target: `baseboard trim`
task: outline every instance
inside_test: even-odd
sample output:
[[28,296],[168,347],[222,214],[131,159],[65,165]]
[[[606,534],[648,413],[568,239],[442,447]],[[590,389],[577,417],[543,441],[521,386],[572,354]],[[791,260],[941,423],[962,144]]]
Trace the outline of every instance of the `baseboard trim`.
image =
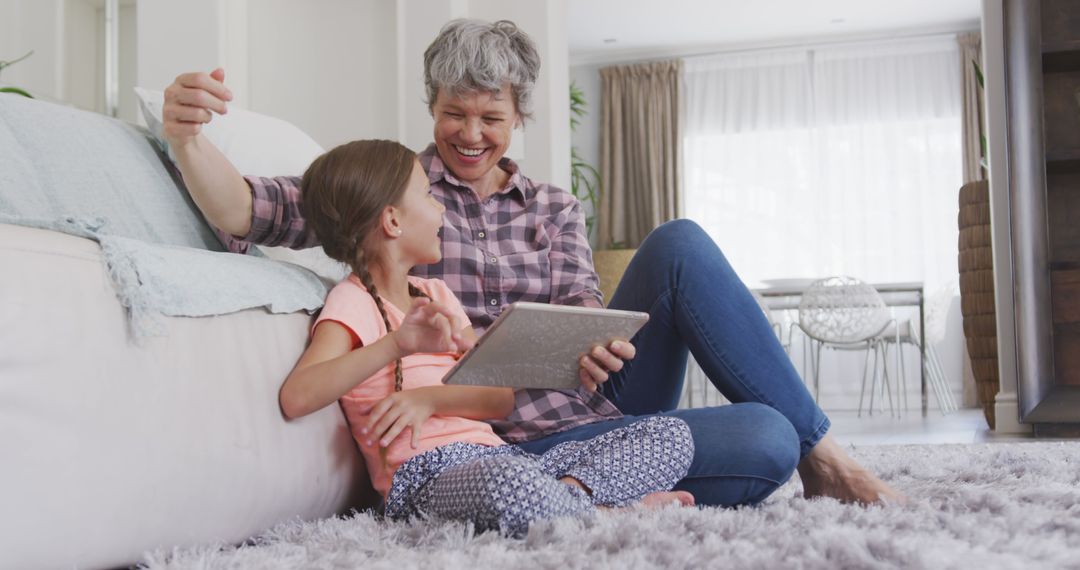
[[1033,432],[1031,424],[1022,424],[1019,420],[1019,411],[1018,404],[1015,393],[1011,393],[999,392],[995,398],[995,427],[994,431],[997,433],[1016,434],[1029,434]]

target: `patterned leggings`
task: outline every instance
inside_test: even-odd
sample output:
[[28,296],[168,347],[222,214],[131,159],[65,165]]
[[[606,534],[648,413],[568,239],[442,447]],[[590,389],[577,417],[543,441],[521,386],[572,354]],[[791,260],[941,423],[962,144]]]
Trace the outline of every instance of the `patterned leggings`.
[[[479,530],[497,529],[510,536],[525,536],[532,521],[565,516],[579,516],[594,512],[596,506],[625,506],[649,493],[669,490],[686,475],[694,455],[694,446],[688,424],[674,417],[654,416],[584,441],[568,441],[554,447],[542,455],[531,455],[512,445],[489,447],[466,443],[452,443],[418,455],[405,462],[395,474],[386,501],[386,515],[394,520],[420,516],[473,522]],[[564,476],[573,477],[590,490],[591,494],[559,481]]]

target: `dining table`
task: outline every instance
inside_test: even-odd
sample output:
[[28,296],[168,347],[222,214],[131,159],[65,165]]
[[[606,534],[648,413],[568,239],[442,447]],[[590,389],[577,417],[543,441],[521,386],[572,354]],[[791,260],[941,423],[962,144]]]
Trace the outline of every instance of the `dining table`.
[[[926,345],[924,333],[925,329],[924,283],[919,281],[905,282],[870,283],[881,295],[886,305],[892,307],[918,307],[918,345],[920,353],[920,390],[922,415],[926,417],[928,409],[928,401],[926,369]],[[763,282],[764,286],[752,289],[764,299],[767,307],[771,310],[797,310],[803,294],[815,279],[777,279]]]

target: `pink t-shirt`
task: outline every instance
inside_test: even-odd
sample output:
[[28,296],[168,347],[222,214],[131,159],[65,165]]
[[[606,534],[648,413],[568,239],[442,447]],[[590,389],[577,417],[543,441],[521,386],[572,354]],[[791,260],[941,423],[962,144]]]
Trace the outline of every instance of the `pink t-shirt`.
[[[367,423],[371,408],[394,392],[394,361],[385,367],[356,386],[340,399],[345,415],[363,455],[375,489],[385,497],[392,482],[393,474],[401,464],[416,455],[453,442],[466,442],[489,446],[504,445],[487,423],[458,417],[432,416],[423,424],[418,449],[411,448],[411,433],[407,429],[387,447],[387,460],[384,466],[377,444],[368,447],[358,430]],[[373,298],[354,274],[333,288],[314,326],[324,321],[335,321],[351,331],[357,346],[370,345],[387,334],[385,325]],[[457,361],[453,353],[418,353],[402,358],[403,390],[441,385],[444,376]],[[460,303],[442,280],[409,277],[409,281],[432,299],[450,308],[454,315],[452,324],[456,331],[470,325],[469,321]],[[383,302],[391,327],[396,331],[405,315],[384,297]]]

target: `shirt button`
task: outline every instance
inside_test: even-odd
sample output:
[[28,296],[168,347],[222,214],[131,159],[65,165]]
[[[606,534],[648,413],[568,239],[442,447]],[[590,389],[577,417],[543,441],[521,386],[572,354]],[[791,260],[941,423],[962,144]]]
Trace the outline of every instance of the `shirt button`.
[[484,238],[486,234],[485,233],[484,231],[480,231],[478,234],[479,239],[480,238]]
[[497,300],[493,298],[490,301],[490,305],[494,306],[497,305]]

